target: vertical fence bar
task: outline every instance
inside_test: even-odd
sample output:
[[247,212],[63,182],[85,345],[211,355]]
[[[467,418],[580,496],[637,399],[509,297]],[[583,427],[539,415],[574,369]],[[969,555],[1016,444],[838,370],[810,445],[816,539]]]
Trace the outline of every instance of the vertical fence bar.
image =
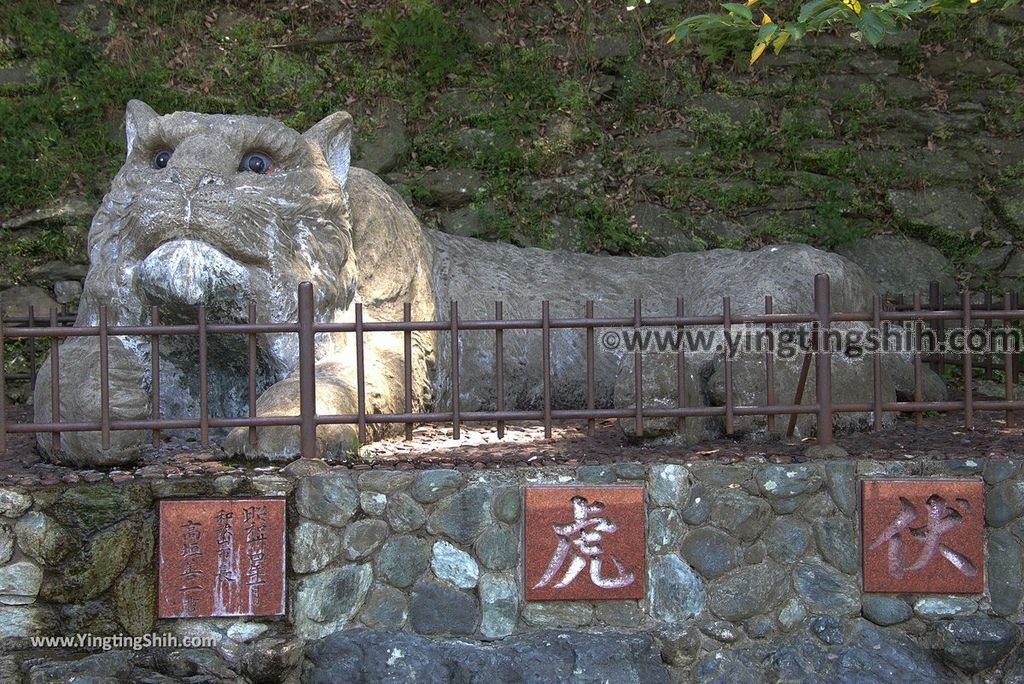
[[[404,410],[407,414],[412,412],[412,329],[406,329],[403,334],[404,350]],[[412,319],[411,310],[411,303],[406,302],[403,306],[403,322],[410,323]],[[405,423],[404,430],[404,439],[408,441],[413,439],[413,423]]]
[[[37,373],[36,352],[36,338],[31,337],[28,344],[29,350],[28,354],[29,358],[30,382],[30,389],[34,391]],[[33,305],[28,305],[28,328],[35,327],[35,313]]]
[[[803,359],[794,398],[793,404],[797,406],[801,405],[809,374],[812,357],[814,357],[814,351],[818,345],[818,331],[816,327],[813,327],[810,342],[810,348],[806,350]],[[790,413],[787,429],[787,436],[791,438],[794,434],[798,419],[800,414],[794,413]]]
[[[60,395],[58,338],[55,336],[50,338],[51,385],[51,410],[52,422],[60,423]],[[61,448],[61,432],[53,432],[51,436],[51,448],[53,453],[58,453]],[[57,308],[50,308],[50,327],[57,327]],[[4,395],[0,395],[1,402]]]
[[[1014,380],[1019,383],[1021,375],[1021,371],[1024,371],[1024,346],[1017,353],[1014,362]],[[1015,311],[1020,311],[1021,305],[1020,292],[1013,292],[1014,308]],[[1017,322],[1021,324],[1023,331],[1024,329],[1024,319],[1017,318]]]
[[962,364],[963,372],[965,429],[973,429],[974,422],[973,409],[973,373],[972,360],[968,340],[972,323],[970,291],[965,289],[962,296],[962,323],[964,334],[964,346]]
[[[688,404],[685,390],[686,368],[685,343],[683,326],[681,323],[677,325],[677,338],[678,342],[677,355],[677,408],[685,408]],[[681,319],[684,315],[684,301],[682,297],[676,297],[676,316]],[[680,416],[678,420],[678,430],[680,434],[684,434],[686,425],[686,416]]]
[[200,447],[208,447],[209,420],[208,393],[208,354],[206,324],[206,307],[201,303],[198,307],[198,334],[199,356],[199,389],[200,411]]
[[[355,330],[356,356],[357,392],[357,434],[360,445],[367,444],[365,384],[365,356],[363,328],[363,303],[355,303],[355,317],[354,324]],[[315,372],[311,377],[315,381]]]
[[6,395],[5,378],[6,374],[5,355],[5,333],[4,312],[0,307],[0,455],[5,454],[7,449],[6,441],[7,437]]
[[[984,298],[984,306],[986,311],[986,315],[984,327],[986,332],[986,339],[991,340],[992,319],[990,313],[993,309],[993,297],[991,292],[986,292]],[[984,354],[984,378],[987,380],[992,380],[994,376],[993,371],[993,363],[994,355],[990,347]]]
[[[642,365],[642,352],[641,347],[638,343],[634,356],[634,379],[635,413],[635,426],[636,436],[643,437],[643,388]],[[634,299],[634,327],[636,331],[637,339],[640,339],[640,333],[642,321],[642,303],[640,298]]]
[[109,393],[109,368],[108,351],[107,306],[104,304],[99,306],[99,327],[98,331],[100,351],[100,379],[101,445],[104,450],[110,449],[110,416]]
[[451,372],[452,388],[452,409],[453,439],[460,440],[460,385],[459,364],[460,360],[458,330],[458,304],[455,300],[450,305],[451,356],[452,364]]
[[[1014,400],[1014,391],[1015,379],[1013,371],[1013,358],[1011,336],[1006,334],[1006,342],[1007,348],[1004,355],[1004,365],[1005,397],[1008,402]],[[1015,427],[1015,412],[1008,409],[1006,412],[1005,422],[1007,427]],[[1004,311],[1010,311],[1012,307],[1012,300],[1010,292],[1005,292],[1003,299],[1003,307]],[[1004,329],[1009,332],[1011,321],[1008,319],[1004,319]]]
[[[248,362],[247,366],[248,414],[249,418],[254,418],[256,414],[256,375],[257,353],[257,339],[255,333],[250,332],[247,337],[247,348]],[[256,305],[253,301],[248,303],[248,322],[253,326],[256,322]],[[257,446],[257,431],[255,425],[249,425],[248,430],[248,438],[250,445]]]
[[831,386],[831,358],[828,352],[831,319],[830,302],[830,283],[828,274],[820,273],[815,276],[815,303],[817,323],[819,330],[819,336],[815,359],[815,368],[816,396],[818,408],[817,417],[817,444],[825,446],[832,444],[833,438],[832,422],[833,418]]
[[[495,331],[496,384],[496,411],[500,412],[504,410],[505,389],[504,384],[504,349],[503,328],[499,327]],[[503,320],[503,302],[495,301],[495,316],[497,321]],[[505,425],[505,421],[497,420],[497,435],[500,440],[504,437]]]
[[731,331],[731,298],[727,296],[722,299],[723,323],[723,353],[725,397],[725,431],[727,435],[732,435],[734,431],[734,415],[732,373],[732,361],[728,342]]
[[[585,316],[588,320],[586,331],[586,394],[588,411],[593,411],[595,407],[595,375],[594,342],[595,332],[592,320],[594,316],[594,304],[593,300],[587,300],[585,307]],[[595,433],[596,420],[591,416],[587,421],[587,434],[592,437]]]
[[[938,281],[931,281],[929,285],[929,308],[933,311],[943,310],[944,306]],[[945,351],[939,351],[935,354],[931,355],[931,364],[934,370],[940,374],[944,372],[945,364]],[[936,341],[942,342],[945,324],[944,320],[933,320],[931,325],[936,337]]]
[[[160,384],[159,361],[160,348],[158,334],[152,334],[151,339],[151,415],[153,420],[159,420],[161,412],[160,399]],[[150,318],[151,326],[159,326],[159,310],[157,306],[150,306]],[[161,431],[154,428],[152,435],[152,442],[154,447],[159,446]]]
[[543,409],[544,431],[545,438],[552,438],[551,398],[550,357],[550,303],[545,299],[542,303],[542,355]]
[[[315,458],[317,453],[316,434],[315,356],[314,313],[314,296],[313,287],[310,282],[301,282],[298,289],[299,365],[300,423],[300,458]],[[357,386],[361,388],[360,372],[362,367],[360,356],[361,352],[361,340],[357,331]],[[356,326],[358,331],[361,312],[360,304],[356,304]],[[364,441],[360,435],[360,442]]]
[[[872,356],[872,371],[873,377],[872,381],[873,399],[873,432],[879,432],[882,427],[882,405],[881,372],[882,351],[878,349]],[[881,331],[881,303],[879,294],[872,297],[872,323],[874,330]]]
[[[770,406],[775,405],[774,371],[774,356],[776,352],[773,335],[773,324],[768,320],[765,324],[765,341],[767,346],[765,353],[766,383],[766,404]],[[773,299],[771,295],[765,295],[764,307],[765,315],[773,315]],[[767,433],[772,434],[775,429],[775,418],[774,414],[767,414]]]
[[[915,346],[913,356],[914,386],[914,402],[923,402],[922,365],[922,357],[921,342],[923,331],[923,325],[919,318],[914,320]],[[913,295],[913,311],[918,315],[921,311],[921,296],[918,292]],[[915,412],[915,425],[919,427],[923,424],[923,412],[919,410]]]

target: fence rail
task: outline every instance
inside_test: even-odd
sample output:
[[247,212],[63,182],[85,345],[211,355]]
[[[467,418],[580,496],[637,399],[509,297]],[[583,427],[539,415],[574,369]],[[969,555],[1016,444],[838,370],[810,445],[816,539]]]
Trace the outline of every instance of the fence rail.
[[[450,423],[456,440],[464,422],[496,422],[500,439],[509,420],[542,420],[546,437],[551,437],[553,421],[586,421],[588,433],[593,434],[597,419],[633,419],[637,436],[643,436],[645,418],[676,418],[683,427],[687,418],[722,417],[726,434],[733,434],[737,416],[765,416],[769,432],[775,432],[775,417],[789,415],[788,434],[793,435],[799,414],[815,414],[818,444],[831,445],[834,415],[847,412],[872,413],[874,429],[881,429],[883,412],[912,412],[920,424],[925,411],[963,411],[966,428],[973,427],[975,411],[1005,411],[1007,426],[1014,425],[1014,412],[1024,410],[1024,400],[1014,400],[1014,388],[1024,367],[1020,352],[966,352],[955,356],[913,350],[914,388],[912,401],[883,401],[881,354],[872,354],[872,401],[834,404],[831,390],[832,372],[827,344],[834,323],[864,322],[879,331],[887,323],[911,323],[919,333],[927,329],[941,334],[950,322],[967,331],[980,321],[985,329],[1014,327],[1019,330],[1024,313],[1017,298],[1008,293],[997,299],[985,294],[983,303],[973,304],[970,292],[961,293],[958,308],[945,305],[936,282],[931,286],[927,303],[916,293],[910,303],[885,309],[876,295],[869,311],[833,312],[828,275],[820,274],[814,278],[814,310],[806,313],[775,313],[771,295],[764,298],[764,314],[733,314],[729,297],[723,297],[720,315],[685,315],[684,299],[677,298],[674,316],[643,316],[641,299],[634,300],[633,316],[595,318],[593,301],[586,302],[583,318],[552,318],[548,301],[542,303],[539,319],[504,319],[502,302],[496,302],[493,319],[461,320],[457,302],[451,302],[448,320],[412,321],[410,304],[404,306],[403,321],[365,321],[361,304],[356,305],[353,323],[318,323],[314,320],[313,289],[309,282],[299,285],[296,323],[256,323],[256,305],[248,305],[248,323],[226,324],[207,322],[205,307],[198,307],[196,324],[162,325],[157,307],[151,307],[149,325],[109,326],[106,307],[100,307],[97,326],[76,327],[68,316],[51,311],[43,326],[30,308],[28,317],[0,320],[0,368],[4,368],[5,340],[26,339],[29,371],[0,377],[0,399],[5,396],[5,382],[23,380],[34,386],[38,369],[36,344],[47,339],[51,377],[51,422],[9,423],[5,401],[0,401],[0,454],[7,450],[7,434],[51,433],[53,451],[60,450],[62,432],[99,431],[103,448],[109,448],[112,430],[150,430],[155,445],[165,430],[198,429],[201,446],[208,446],[210,429],[247,427],[250,443],[255,445],[258,426],[299,426],[302,458],[316,456],[316,428],[321,425],[354,424],[361,443],[368,442],[368,425],[403,424],[406,439],[411,439],[413,423]],[[773,331],[784,325],[812,324],[811,344],[804,354],[793,402],[778,404],[774,352],[764,351],[766,391],[764,405],[736,405],[731,353],[723,350],[724,406],[686,406],[685,386],[687,351],[683,345],[676,352],[676,407],[643,406],[643,352],[634,351],[634,407],[597,408],[595,394],[595,331],[604,328],[672,328],[682,333],[688,326],[720,327],[724,336],[734,326],[748,324]],[[299,416],[256,416],[256,336],[269,333],[298,334]],[[110,413],[108,347],[111,336],[148,336],[151,349],[151,417],[144,420],[113,420]],[[100,421],[62,422],[60,414],[60,338],[98,336],[100,351]],[[314,337],[322,332],[355,334],[357,407],[355,414],[317,415]],[[242,417],[210,416],[208,401],[208,337],[223,334],[247,336],[248,412]],[[163,417],[160,403],[159,338],[171,335],[197,336],[200,414],[195,417]],[[404,339],[404,411],[400,413],[368,413],[366,408],[365,335],[378,332],[402,332]],[[418,330],[449,335],[452,406],[450,411],[413,412],[412,334]],[[504,332],[510,330],[540,330],[543,402],[541,410],[508,410],[505,406]],[[465,331],[493,331],[495,410],[466,412],[460,409],[459,334]],[[586,407],[563,409],[552,407],[551,330],[583,329],[586,349]],[[927,401],[923,399],[923,363],[940,372],[952,364],[960,369],[964,392],[961,400]],[[999,400],[974,399],[975,367],[989,380],[1002,373],[1004,396]],[[815,404],[804,404],[812,360]]]

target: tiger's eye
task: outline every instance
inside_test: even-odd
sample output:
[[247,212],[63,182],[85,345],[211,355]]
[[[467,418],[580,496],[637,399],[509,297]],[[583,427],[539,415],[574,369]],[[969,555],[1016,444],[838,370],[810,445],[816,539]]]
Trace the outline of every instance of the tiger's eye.
[[153,162],[153,166],[158,169],[162,169],[166,167],[172,155],[171,150],[160,150],[154,157]]
[[243,156],[239,167],[239,171],[248,171],[260,174],[266,174],[273,170],[273,164],[270,158],[265,154],[258,152],[250,152]]

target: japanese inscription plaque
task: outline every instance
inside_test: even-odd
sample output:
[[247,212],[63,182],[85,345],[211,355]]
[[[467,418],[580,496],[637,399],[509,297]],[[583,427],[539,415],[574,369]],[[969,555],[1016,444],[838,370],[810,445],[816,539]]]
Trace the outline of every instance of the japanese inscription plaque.
[[984,589],[984,540],[983,483],[979,480],[864,480],[862,484],[862,542],[864,590],[870,592],[957,593],[981,593]]
[[527,600],[639,599],[644,597],[645,573],[645,519],[643,486],[538,486],[525,489],[524,544],[524,587]]
[[159,525],[158,616],[164,618],[284,615],[285,608],[285,500],[278,498],[250,499],[164,500],[159,503]]

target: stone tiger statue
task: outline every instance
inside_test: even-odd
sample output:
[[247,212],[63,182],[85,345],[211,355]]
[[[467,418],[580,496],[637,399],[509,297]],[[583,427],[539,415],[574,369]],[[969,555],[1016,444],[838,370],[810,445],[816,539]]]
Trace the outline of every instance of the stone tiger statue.
[[[93,220],[88,243],[90,264],[76,325],[97,326],[100,305],[107,305],[108,325],[145,325],[155,305],[163,324],[196,323],[196,306],[204,304],[208,323],[246,322],[250,300],[256,302],[257,323],[297,321],[297,286],[304,280],[314,284],[316,321],[351,322],[355,303],[362,302],[366,320],[401,320],[403,304],[411,301],[414,320],[447,319],[450,301],[458,301],[460,318],[493,318],[495,300],[503,300],[506,318],[539,318],[542,300],[550,300],[552,317],[582,317],[586,300],[594,300],[596,316],[632,316],[633,298],[644,297],[644,315],[673,315],[677,295],[685,298],[687,315],[720,314],[723,294],[730,296],[733,314],[761,312],[765,294],[774,295],[775,311],[811,311],[813,275],[825,271],[832,276],[834,310],[868,310],[875,288],[861,269],[843,258],[802,245],[775,246],[748,253],[721,249],[659,258],[597,256],[510,246],[444,234],[423,228],[398,194],[372,173],[349,166],[353,121],[345,111],[330,115],[302,134],[269,118],[178,112],[161,116],[141,101],[130,101],[126,113],[127,157]],[[151,345],[148,337],[110,336],[109,353],[111,420],[142,419],[152,416]],[[257,352],[257,415],[298,415],[297,335],[260,334]],[[99,346],[95,336],[68,339],[60,348],[61,421],[99,420]],[[158,356],[160,412],[165,417],[199,416],[200,401],[196,336],[162,336]],[[211,417],[247,415],[246,340],[242,335],[209,334],[207,401]],[[316,409],[320,415],[356,412],[354,335],[338,333],[316,335]],[[404,411],[402,333],[366,333],[367,411],[388,413]],[[413,334],[413,410],[443,410],[451,405],[449,336],[423,332]],[[542,400],[540,331],[505,332],[506,407],[540,408]],[[495,408],[493,331],[460,334],[461,410],[486,410]],[[585,348],[582,330],[555,329],[551,333],[554,407],[585,407]],[[73,464],[106,465],[135,461],[148,431],[112,432],[111,449],[103,450],[97,432],[64,432],[62,452],[50,456]],[[251,446],[246,428],[215,431],[228,452],[288,461],[298,455],[298,427],[265,427]],[[600,348],[595,356],[597,406],[633,405],[632,354]],[[721,399],[721,354],[690,354],[686,388],[688,406],[713,405]],[[675,354],[645,358],[645,406],[675,406]],[[836,401],[870,401],[870,364],[834,360]],[[318,453],[341,458],[354,443],[355,425],[318,427]],[[750,370],[749,402],[764,402],[764,379],[757,385],[760,356],[736,358],[734,377]],[[50,365],[42,366],[34,399],[38,421],[50,420]],[[690,440],[721,430],[718,419],[689,419],[684,431]],[[777,365],[780,398],[796,384],[797,361]],[[888,363],[883,396],[891,401],[897,388],[890,377],[905,377],[901,364]],[[677,432],[678,420],[645,421],[645,435]],[[737,418],[739,432],[763,432],[764,418]],[[839,416],[855,428],[865,416]],[[42,434],[38,445],[49,452],[50,436]],[[812,430],[813,418],[803,417],[801,431]],[[385,428],[371,425],[371,435],[381,437]]]

